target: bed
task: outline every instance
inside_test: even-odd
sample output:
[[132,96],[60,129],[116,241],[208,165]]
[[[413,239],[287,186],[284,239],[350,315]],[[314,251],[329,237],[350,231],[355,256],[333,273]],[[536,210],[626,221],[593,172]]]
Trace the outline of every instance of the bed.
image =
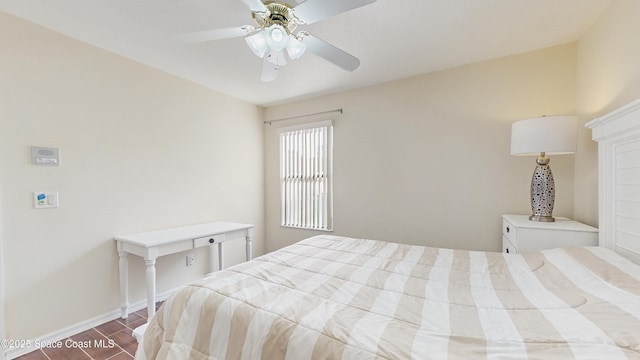
[[326,235],[312,237],[274,252],[224,270],[189,285],[169,298],[150,322],[136,353],[136,359],[293,359],[640,359],[640,266],[636,264],[640,259],[640,101],[588,123],[599,146],[600,246],[563,248],[520,254],[509,254],[443,249]]

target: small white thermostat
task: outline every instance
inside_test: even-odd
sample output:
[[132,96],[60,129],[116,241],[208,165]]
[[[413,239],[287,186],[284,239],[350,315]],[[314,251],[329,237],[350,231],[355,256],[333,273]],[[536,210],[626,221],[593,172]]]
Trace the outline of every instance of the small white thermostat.
[[59,148],[53,148],[43,147],[31,146],[32,164],[36,165],[59,166]]
[[59,197],[57,192],[34,192],[34,209],[59,208]]

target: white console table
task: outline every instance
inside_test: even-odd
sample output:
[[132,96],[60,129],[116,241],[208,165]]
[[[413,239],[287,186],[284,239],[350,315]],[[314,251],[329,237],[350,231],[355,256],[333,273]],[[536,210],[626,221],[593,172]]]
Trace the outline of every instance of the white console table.
[[209,246],[210,272],[214,272],[214,245],[218,244],[219,269],[223,269],[223,261],[222,242],[242,238],[246,239],[246,261],[251,260],[252,254],[252,247],[251,240],[253,225],[227,222],[213,222],[201,224],[140,233],[118,236],[113,237],[117,243],[117,248],[119,255],[120,287],[122,318],[126,318],[128,314],[128,253],[144,258],[146,266],[146,282],[148,321],[155,314],[156,274],[155,264],[158,257],[206,246]]

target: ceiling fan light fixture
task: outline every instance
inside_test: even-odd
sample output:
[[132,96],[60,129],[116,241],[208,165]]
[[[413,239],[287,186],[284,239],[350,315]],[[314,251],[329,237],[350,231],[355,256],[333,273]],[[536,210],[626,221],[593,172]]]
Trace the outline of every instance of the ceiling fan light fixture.
[[285,29],[280,25],[275,24],[266,29],[266,34],[267,32],[266,40],[270,49],[277,51],[280,51],[286,48],[289,41],[289,35]]
[[269,49],[269,45],[263,31],[259,31],[255,33],[245,37],[245,41],[254,54],[260,58],[264,57],[265,53]]
[[290,59],[295,60],[299,58],[305,53],[306,49],[306,45],[300,41],[295,37],[291,34],[286,49]]

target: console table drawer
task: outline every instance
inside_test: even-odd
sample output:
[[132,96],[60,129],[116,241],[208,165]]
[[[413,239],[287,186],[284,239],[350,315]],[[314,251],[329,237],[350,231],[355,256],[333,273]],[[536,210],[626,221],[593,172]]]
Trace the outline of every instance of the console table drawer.
[[217,235],[213,235],[200,238],[194,239],[194,248],[196,248],[206,246],[211,244],[225,242],[226,238],[225,234],[219,234]]

